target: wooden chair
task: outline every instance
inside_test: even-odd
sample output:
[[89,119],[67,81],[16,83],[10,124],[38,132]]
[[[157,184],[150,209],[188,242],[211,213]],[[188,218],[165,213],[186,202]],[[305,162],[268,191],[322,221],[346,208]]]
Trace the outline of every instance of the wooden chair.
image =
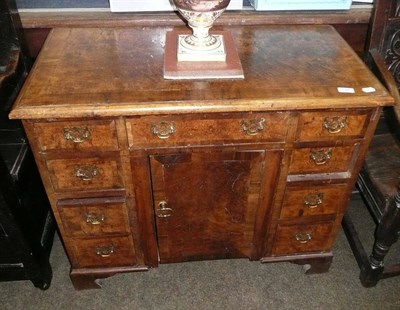
[[371,254],[367,255],[348,212],[344,217],[343,227],[361,271],[360,276],[361,283],[366,287],[373,287],[382,279],[400,275],[400,262],[385,267],[384,259],[390,248],[399,239],[400,227],[400,100],[398,89],[400,85],[400,1],[375,0],[375,4],[371,28],[368,52],[365,60],[371,69],[386,87],[395,99],[396,103],[394,107],[384,110],[378,129],[372,140],[364,165],[357,182],[358,189],[376,223],[375,240]]

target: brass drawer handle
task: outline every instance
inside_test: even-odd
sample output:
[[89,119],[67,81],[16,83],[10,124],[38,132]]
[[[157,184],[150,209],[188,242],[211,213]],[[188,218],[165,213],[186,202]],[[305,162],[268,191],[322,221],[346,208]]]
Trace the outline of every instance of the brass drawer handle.
[[303,244],[308,243],[311,239],[312,241],[312,237],[310,233],[297,233],[295,236],[296,241],[298,241],[298,242]]
[[88,127],[68,127],[70,128],[65,128],[63,129],[63,133],[65,140],[70,141],[74,143],[82,143],[89,139],[90,139],[91,135],[89,130]]
[[94,165],[90,165],[86,166],[75,166],[74,169],[74,173],[73,171],[74,176],[84,181],[89,181],[99,175],[99,171],[97,167]]
[[316,194],[311,194],[304,196],[303,200],[304,204],[305,205],[311,209],[315,208],[322,203],[324,195],[323,193],[318,193]]
[[256,135],[260,132],[264,130],[265,119],[263,118],[259,119],[252,119],[242,120],[241,123],[241,127],[243,132],[247,135]]
[[310,155],[310,159],[317,165],[322,165],[327,163],[332,157],[332,148],[327,148],[329,149],[312,149]]
[[174,209],[169,208],[167,202],[165,201],[161,201],[158,205],[158,210],[157,208],[156,213],[157,217],[162,218],[164,218],[172,216],[173,210]]
[[159,138],[161,139],[165,139],[169,138],[172,134],[176,132],[176,126],[174,122],[170,122],[162,121],[157,124],[152,124],[151,127],[151,132]]
[[86,214],[86,223],[93,225],[98,225],[102,224],[105,220],[105,215],[103,214],[98,214],[88,213],[90,214]]
[[323,128],[326,129],[329,133],[334,134],[339,133],[346,125],[347,117],[345,116],[339,116],[335,117],[330,117],[332,118],[327,117],[324,119],[323,124]]
[[95,251],[96,255],[100,256],[104,258],[109,257],[113,254],[114,254],[114,246],[110,245],[111,246],[100,246],[95,248]]

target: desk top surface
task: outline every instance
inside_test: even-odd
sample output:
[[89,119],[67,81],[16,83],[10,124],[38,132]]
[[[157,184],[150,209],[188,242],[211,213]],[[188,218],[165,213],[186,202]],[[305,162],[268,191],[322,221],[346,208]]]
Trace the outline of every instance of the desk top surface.
[[54,29],[49,36],[18,98],[10,117],[23,119],[40,118],[55,118],[133,115],[175,113],[262,111],[371,107],[390,105],[393,101],[384,88],[354,52],[332,27],[321,25],[314,26],[301,25],[280,26],[227,26],[214,28],[231,32],[243,67],[245,79],[166,80],[163,76],[165,37],[169,27],[105,28],[64,28]]

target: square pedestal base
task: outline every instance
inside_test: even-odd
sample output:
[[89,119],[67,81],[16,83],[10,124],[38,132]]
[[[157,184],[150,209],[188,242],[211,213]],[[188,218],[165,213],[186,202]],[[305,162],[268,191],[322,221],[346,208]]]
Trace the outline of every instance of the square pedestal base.
[[199,51],[195,51],[184,46],[181,42],[188,36],[182,34],[178,35],[177,52],[177,56],[178,62],[185,61],[221,61],[226,62],[226,56],[224,40],[222,35],[213,35],[217,40],[217,44],[221,44],[218,47],[210,51],[204,50]]
[[224,40],[226,55],[226,61],[177,61],[177,52],[178,38],[181,33],[177,31],[169,31],[166,35],[166,41],[164,59],[164,78],[167,79],[243,79],[244,77],[242,66],[231,33],[227,31],[212,32],[213,34],[222,35]]

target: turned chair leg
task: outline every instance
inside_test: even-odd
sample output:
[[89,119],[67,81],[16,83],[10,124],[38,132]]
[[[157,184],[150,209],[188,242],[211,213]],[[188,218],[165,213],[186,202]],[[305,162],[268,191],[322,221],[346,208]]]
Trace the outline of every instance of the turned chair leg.
[[363,286],[368,287],[375,286],[379,280],[384,270],[384,259],[390,248],[399,238],[400,226],[400,191],[398,191],[394,197],[390,201],[378,225],[375,235],[375,242],[372,253],[369,259],[369,265],[366,265],[361,268],[360,279]]

